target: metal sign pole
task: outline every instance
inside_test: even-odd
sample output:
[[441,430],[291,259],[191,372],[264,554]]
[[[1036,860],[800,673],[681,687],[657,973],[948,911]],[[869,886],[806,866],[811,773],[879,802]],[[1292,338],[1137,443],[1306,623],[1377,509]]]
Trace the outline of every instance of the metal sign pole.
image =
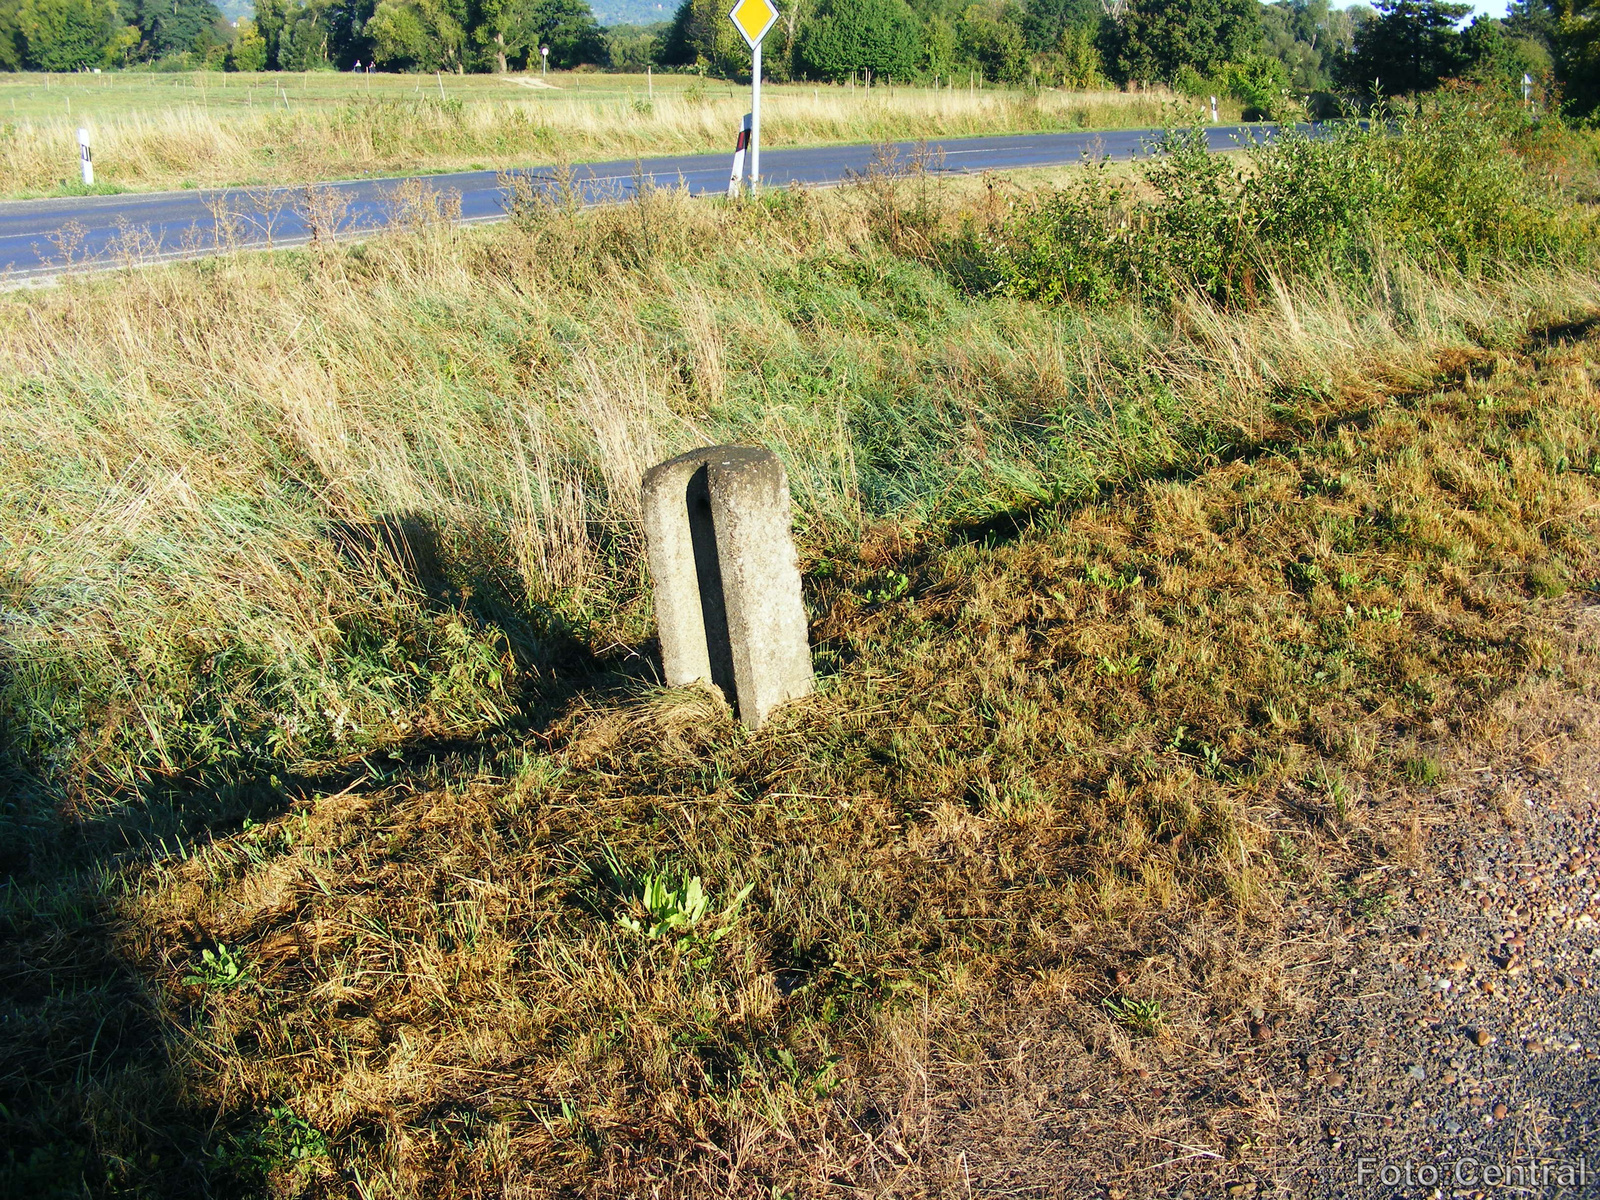
[[750,144],[750,190],[753,198],[758,192],[760,175],[760,91],[762,66],[761,43],[758,39],[752,50],[752,98]]

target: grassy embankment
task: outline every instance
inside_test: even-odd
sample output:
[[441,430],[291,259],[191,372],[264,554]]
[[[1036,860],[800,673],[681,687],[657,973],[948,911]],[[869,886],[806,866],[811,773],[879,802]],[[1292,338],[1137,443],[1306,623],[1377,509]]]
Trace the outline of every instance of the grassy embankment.
[[[1559,181],[1593,189],[1589,149],[1467,107],[1376,136],[1257,152],[1247,169],[1179,149],[1139,187],[1090,182],[1035,196],[913,179],[729,208],[662,195],[588,215],[533,208],[493,231],[434,227],[354,248],[223,259],[6,298],[0,319],[7,748],[6,1025],[0,1068],[12,1186],[169,1194],[471,1195],[491,1192],[812,1194],[842,1182],[881,1192],[1003,1183],[1029,1164],[1059,1182],[1172,1158],[1168,1137],[1206,1148],[1175,1169],[1203,1183],[1232,1168],[1248,1104],[1212,1096],[1213,1125],[1155,1132],[1110,1122],[1058,1154],[1023,1136],[978,1158],[940,1140],[960,1120],[937,1083],[965,1070],[998,1072],[1027,1036],[1058,1038],[1067,1092],[1204,1047],[1250,1012],[1306,1003],[1273,961],[1281,913],[1299,899],[1381,910],[1383,867],[1417,862],[1419,827],[1447,764],[1507,751],[1507,699],[1594,690],[1591,656],[1569,629],[1570,599],[1599,581],[1600,416],[1592,214]],[[789,463],[822,691],[753,736],[705,696],[650,687],[650,614],[634,511],[639,473],[657,458],[714,439],[767,443]],[[703,881],[712,910],[690,929],[650,934],[649,880]]]
[[[303,75],[243,74],[56,76],[48,89],[41,75],[0,75],[0,194],[20,198],[75,190],[78,184],[76,129],[86,125],[93,135],[97,185],[104,191],[307,182],[354,177],[729,150],[749,99],[746,87],[671,75],[656,77],[651,99],[644,76],[556,73],[546,83],[537,75],[435,77],[321,72]],[[1195,103],[1165,91],[1032,94],[1004,89],[859,88],[770,84],[764,91],[764,144],[776,147],[1084,129],[1148,128],[1195,118]],[[1237,120],[1237,104],[1223,114]]]

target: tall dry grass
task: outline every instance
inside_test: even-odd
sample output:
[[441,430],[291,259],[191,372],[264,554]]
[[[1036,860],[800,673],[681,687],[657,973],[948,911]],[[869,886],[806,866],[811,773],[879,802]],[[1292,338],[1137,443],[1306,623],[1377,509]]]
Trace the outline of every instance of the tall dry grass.
[[[504,100],[362,99],[294,105],[287,111],[180,107],[157,114],[17,120],[0,127],[0,192],[16,197],[49,193],[76,177],[76,129],[86,123],[93,138],[97,179],[103,185],[134,189],[296,182],[376,174],[527,165],[560,159],[596,161],[729,150],[748,98],[698,94],[690,88],[647,100],[638,96],[585,100],[581,94],[508,95]],[[1142,128],[1193,119],[1195,103],[1165,91],[1092,93],[889,89],[861,90],[793,85],[764,90],[763,133],[767,148],[1082,129]]]
[[[464,732],[498,720],[568,655],[646,639],[650,621],[638,535],[637,483],[649,464],[698,444],[735,441],[772,445],[787,461],[808,554],[891,516],[906,536],[1060,499],[1264,435],[1274,395],[1329,395],[1375,359],[1401,371],[1447,347],[1600,301],[1593,274],[1550,268],[1445,280],[1400,261],[1359,282],[1275,283],[1268,303],[1246,314],[1194,301],[1179,317],[1126,309],[1091,315],[963,295],[934,270],[884,251],[874,239],[877,198],[863,191],[775,196],[768,206],[710,207],[667,192],[594,214],[536,213],[495,231],[433,227],[360,245],[72,280],[55,291],[9,295],[0,308],[0,399],[5,695],[13,746],[54,777],[92,790],[138,788],[192,771],[263,761],[329,762],[422,734]],[[940,201],[952,226],[965,204],[954,189]]]

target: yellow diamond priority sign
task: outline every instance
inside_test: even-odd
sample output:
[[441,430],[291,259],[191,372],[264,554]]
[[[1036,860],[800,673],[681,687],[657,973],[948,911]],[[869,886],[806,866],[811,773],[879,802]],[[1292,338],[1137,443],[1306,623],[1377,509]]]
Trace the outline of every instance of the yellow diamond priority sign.
[[755,49],[780,14],[771,0],[738,0],[729,15],[733,23],[751,47]]

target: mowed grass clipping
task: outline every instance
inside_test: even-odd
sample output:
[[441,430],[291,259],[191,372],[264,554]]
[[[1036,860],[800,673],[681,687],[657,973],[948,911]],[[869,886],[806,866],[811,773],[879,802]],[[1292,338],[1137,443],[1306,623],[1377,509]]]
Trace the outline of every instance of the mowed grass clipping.
[[[475,76],[443,79],[441,91],[432,77],[319,72],[307,74],[237,74],[55,76],[48,91],[41,75],[0,75],[0,195],[22,197],[79,191],[77,128],[91,130],[98,190],[137,190],[298,183],[332,179],[731,151],[741,118],[749,109],[748,88],[685,76],[620,76],[586,74]],[[1093,129],[1149,128],[1202,117],[1198,103],[1162,89],[1130,93],[910,87],[851,88],[834,85],[769,85],[763,89],[763,147],[769,148]],[[1223,101],[1223,120],[1238,120],[1238,102]]]
[[[1579,246],[1461,268],[1377,242],[1357,269],[1257,270],[1253,299],[1075,308],[966,287],[941,253],[1028,203],[998,180],[964,189],[883,179],[728,208],[663,193],[589,215],[533,206],[499,229],[456,230],[443,220],[369,243],[146,270],[6,299],[0,317],[5,742],[4,1030],[0,1074],[12,1190],[168,1195],[803,1194],[1087,1186],[1173,1157],[1163,1135],[1211,1149],[1175,1171],[1212,1187],[1234,1132],[1254,1145],[1267,1101],[1205,1089],[1184,1126],[1142,1126],[1107,1079],[1210,1050],[1217,1029],[1257,1005],[1287,1012],[1307,1002],[1277,965],[1285,905],[1330,899],[1354,868],[1415,863],[1420,793],[1457,763],[1510,748],[1506,705],[1593,692],[1593,628],[1573,615],[1597,582],[1596,280]],[[727,439],[771,445],[788,465],[821,689],[753,735],[705,693],[654,687],[651,611],[636,526],[639,473],[676,450]],[[1040,1038],[1061,1066],[1048,1080],[1009,1077],[1070,1136],[1042,1141],[951,1079],[999,1079]]]

